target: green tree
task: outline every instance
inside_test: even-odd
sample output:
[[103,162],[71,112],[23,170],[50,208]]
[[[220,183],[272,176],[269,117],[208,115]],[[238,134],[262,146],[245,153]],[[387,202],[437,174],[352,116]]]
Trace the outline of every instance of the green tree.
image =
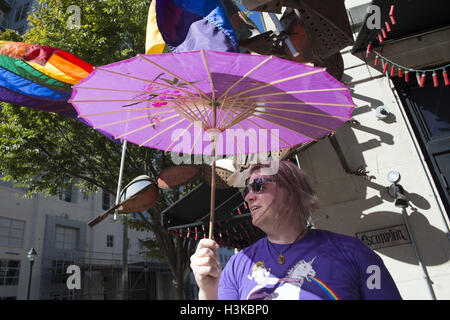
[[[0,102],[0,172],[4,174],[3,180],[13,180],[16,186],[25,188],[25,195],[30,196],[35,193],[43,193],[47,195],[56,195],[64,184],[74,182],[79,189],[85,192],[94,192],[101,188],[115,195],[118,179],[121,154],[121,145],[112,141],[78,121],[55,114],[37,111]],[[149,1],[120,0],[96,1],[78,0],[74,12],[74,0],[40,0],[29,17],[30,28],[24,36],[22,41],[55,47],[71,52],[95,66],[106,64],[132,57],[145,51],[145,30]],[[167,192],[160,192],[160,198],[156,206],[149,210],[150,215],[146,219],[142,213],[139,219],[127,219],[130,226],[140,230],[150,230],[155,236],[155,240],[149,239],[146,243],[150,254],[164,259],[169,265],[172,272],[178,298],[184,299],[184,287],[190,271],[189,258],[195,247],[195,240],[170,236],[162,226],[161,211],[178,198],[178,189]],[[163,169],[172,165],[169,154],[150,148],[142,148],[128,143],[123,180],[125,184],[135,177],[144,174],[156,179]],[[6,40],[10,40],[10,33],[4,35]],[[79,18],[73,15],[79,13]]]
[[1,34],[1,38],[2,40],[18,42],[22,42],[23,41],[22,37],[14,30],[8,29]]

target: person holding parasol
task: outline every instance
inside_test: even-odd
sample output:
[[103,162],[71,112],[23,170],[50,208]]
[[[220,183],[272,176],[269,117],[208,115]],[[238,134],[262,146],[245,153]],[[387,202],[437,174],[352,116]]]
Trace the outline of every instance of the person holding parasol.
[[191,267],[199,289],[199,299],[220,299],[231,300],[262,299],[266,300],[279,299],[314,299],[349,299],[353,300],[366,299],[401,299],[400,294],[389,272],[380,257],[357,238],[322,230],[308,228],[307,223],[313,210],[318,208],[318,199],[314,192],[307,174],[289,161],[280,161],[277,173],[268,175],[267,169],[270,165],[256,164],[251,166],[249,184],[244,188],[243,195],[252,215],[252,223],[266,233],[267,237],[261,239],[233,256],[222,271],[218,257],[218,245],[214,240],[208,239],[201,240],[195,253],[191,258]]

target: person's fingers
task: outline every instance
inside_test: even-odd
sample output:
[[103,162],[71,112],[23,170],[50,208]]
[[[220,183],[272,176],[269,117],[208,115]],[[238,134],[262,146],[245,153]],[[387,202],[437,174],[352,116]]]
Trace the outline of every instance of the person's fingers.
[[215,241],[208,239],[202,239],[199,243],[197,248],[196,251],[192,257],[191,255],[191,261],[196,258],[199,257],[204,257],[209,256],[213,258],[217,261],[219,261],[218,250],[219,246],[218,245]]
[[211,265],[215,267],[220,268],[220,262],[217,255],[214,254],[211,250],[207,249],[202,253],[202,251],[195,255],[191,256],[190,263],[191,261],[191,267],[192,269],[198,266],[206,266]]
[[213,266],[217,268],[220,268],[220,262],[213,258],[208,256],[209,257],[200,257],[195,260],[194,263],[197,266]]
[[219,246],[214,240],[206,239],[202,239],[198,244],[196,252],[192,255],[190,259],[191,263],[190,265],[196,279],[196,280],[201,281],[207,276],[218,278],[221,272],[221,267],[218,254],[218,250]]
[[217,260],[218,260],[218,254],[217,250],[213,250],[209,248],[202,248],[198,250],[197,251],[195,255],[195,256],[200,257],[211,257]]
[[220,247],[219,246],[214,240],[208,239],[201,239],[198,244],[197,249],[198,250],[204,248],[208,248],[212,250],[216,250]]
[[207,266],[197,266],[194,273],[195,277],[200,280],[208,276],[214,277],[216,278],[220,276],[220,269],[214,266],[210,265],[205,265]]

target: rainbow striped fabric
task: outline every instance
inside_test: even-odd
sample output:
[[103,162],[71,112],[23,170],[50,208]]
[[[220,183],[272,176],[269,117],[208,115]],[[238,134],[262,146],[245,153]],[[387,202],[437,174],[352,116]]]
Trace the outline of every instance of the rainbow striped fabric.
[[20,42],[0,41],[0,100],[17,105],[45,111],[59,113],[76,119],[77,114],[72,105],[67,102],[72,92],[71,85],[76,84],[85,77],[93,70],[93,66],[82,60],[69,52],[51,47]]
[[[57,113],[69,117],[85,124],[90,125],[84,119],[78,118],[78,114],[72,104],[68,102],[72,94],[72,85],[76,84],[90,74],[94,70],[93,66],[69,52],[48,46],[20,42],[4,41],[0,40],[0,101],[8,102],[15,105],[43,111]],[[101,130],[97,130],[112,141],[117,142],[113,137]]]

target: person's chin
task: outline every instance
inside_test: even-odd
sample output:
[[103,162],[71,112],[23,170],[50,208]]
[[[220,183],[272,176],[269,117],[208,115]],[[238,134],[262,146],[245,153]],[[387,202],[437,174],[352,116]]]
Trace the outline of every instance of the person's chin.
[[266,212],[261,209],[263,208],[258,208],[256,211],[252,212],[252,224],[257,227],[260,227],[262,221],[265,213]]

